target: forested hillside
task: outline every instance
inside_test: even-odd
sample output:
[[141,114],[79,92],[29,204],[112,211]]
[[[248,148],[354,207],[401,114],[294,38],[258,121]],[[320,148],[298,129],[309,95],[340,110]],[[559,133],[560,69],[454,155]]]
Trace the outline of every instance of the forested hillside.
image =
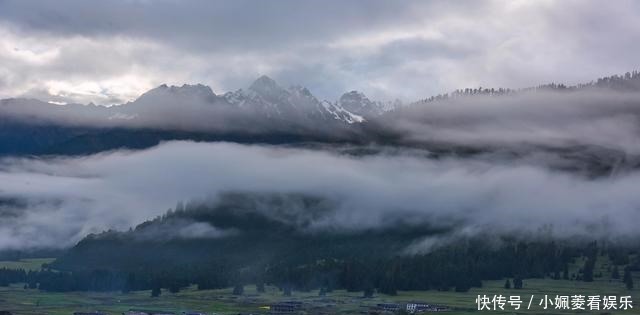
[[[98,290],[103,291],[165,288],[176,291],[191,284],[197,284],[200,289],[221,288],[244,284],[273,284],[286,289],[307,291],[313,289],[346,289],[352,291],[376,290],[393,295],[398,290],[425,290],[429,289],[466,291],[471,287],[480,287],[483,280],[511,277],[517,279],[546,277],[593,281],[593,263],[599,254],[609,255],[617,265],[629,264],[629,255],[635,252],[635,248],[614,246],[605,242],[557,240],[545,238],[544,232],[528,240],[511,236],[493,234],[489,231],[479,236],[446,240],[447,230],[399,221],[387,228],[358,230],[333,230],[329,227],[314,228],[314,223],[323,219],[332,208],[327,201],[310,196],[289,195],[227,194],[214,206],[192,203],[178,207],[165,215],[144,223],[127,232],[107,232],[89,236],[48,267],[55,270],[25,275],[31,286],[50,291]],[[569,271],[568,265],[583,256],[589,257],[579,273]],[[435,240],[428,246],[415,246],[426,239]],[[9,281],[19,275],[7,275]]]

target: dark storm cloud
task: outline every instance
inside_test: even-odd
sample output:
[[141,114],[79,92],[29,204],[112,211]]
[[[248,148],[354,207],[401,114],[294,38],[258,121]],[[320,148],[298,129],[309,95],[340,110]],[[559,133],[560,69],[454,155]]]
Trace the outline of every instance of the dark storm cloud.
[[[404,23],[438,13],[439,8],[455,6],[440,1],[429,3],[410,1],[395,3],[387,1],[369,1],[365,4],[359,1],[329,1],[315,2],[290,0],[269,2],[252,0],[228,1],[176,1],[172,0],[150,1],[103,1],[94,3],[74,0],[51,2],[25,1],[6,1],[0,4],[0,17],[9,21],[24,30],[67,35],[102,36],[119,35],[157,39],[181,46],[189,46],[200,49],[233,50],[241,48],[257,48],[263,50],[279,49],[284,45],[294,44],[299,45],[335,38],[337,34],[351,34],[391,26],[406,19]],[[471,1],[464,5],[454,5],[460,8],[474,5]]]

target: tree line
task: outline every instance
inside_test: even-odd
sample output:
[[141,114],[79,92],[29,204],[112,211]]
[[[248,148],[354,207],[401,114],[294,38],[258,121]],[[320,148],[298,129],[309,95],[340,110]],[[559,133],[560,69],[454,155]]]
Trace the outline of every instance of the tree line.
[[[46,268],[39,271],[0,269],[0,286],[23,282],[26,288],[55,292],[84,291],[121,291],[125,293],[132,291],[149,290],[157,297],[163,289],[174,293],[194,283],[199,290],[234,287],[234,292],[241,292],[243,286],[253,284],[263,288],[265,284],[277,285],[283,292],[320,290],[324,295],[338,288],[353,292],[362,291],[365,296],[375,291],[393,296],[400,290],[433,290],[465,292],[474,287],[482,287],[482,281],[510,278],[505,284],[505,288],[522,288],[524,278],[541,278],[564,279],[578,281],[593,281],[594,276],[600,276],[594,270],[597,248],[593,243],[584,248],[573,248],[560,246],[555,243],[517,242],[491,252],[486,252],[471,244],[453,246],[425,255],[363,258],[327,259],[300,265],[290,263],[286,259],[259,270],[250,270],[243,266],[222,263],[221,260],[183,265],[166,266],[160,263],[128,270],[101,269],[69,272]],[[633,289],[632,271],[638,271],[638,262],[627,261],[627,265],[613,265],[611,279],[621,279],[627,288]],[[575,274],[569,275],[568,266],[576,263],[577,257],[584,257],[584,264]],[[619,267],[624,268],[623,277],[619,273]]]

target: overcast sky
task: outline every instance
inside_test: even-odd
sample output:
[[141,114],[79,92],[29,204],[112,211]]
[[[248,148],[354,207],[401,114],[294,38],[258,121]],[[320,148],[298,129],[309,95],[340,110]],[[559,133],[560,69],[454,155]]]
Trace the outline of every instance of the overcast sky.
[[458,88],[473,86],[518,88],[550,82],[576,83],[639,68],[640,36],[639,1],[416,1],[351,1],[347,0],[311,1],[290,0],[276,1],[170,1],[121,0],[107,1],[48,1],[0,0],[0,98],[26,96],[44,99],[111,104],[132,100],[144,91],[161,84],[204,83],[219,93],[246,87],[259,75],[269,75],[285,86],[297,84],[307,86],[318,98],[333,100],[347,90],[360,90],[374,99],[411,101]]

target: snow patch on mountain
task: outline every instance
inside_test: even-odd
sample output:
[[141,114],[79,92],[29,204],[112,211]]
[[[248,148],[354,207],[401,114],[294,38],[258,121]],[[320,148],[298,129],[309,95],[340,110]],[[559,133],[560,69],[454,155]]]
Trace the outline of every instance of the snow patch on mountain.
[[351,113],[364,117],[364,118],[377,116],[401,106],[400,101],[382,103],[382,102],[372,101],[362,93],[354,90],[346,93],[341,96],[338,102],[340,106]]
[[357,123],[361,123],[365,121],[365,120],[362,116],[354,114],[346,110],[342,107],[337,104],[333,104],[327,101],[323,101],[322,104],[326,111],[327,111],[333,115],[334,119],[344,121],[350,124]]
[[259,125],[282,130],[292,128],[297,130],[325,128],[332,129],[344,125],[349,125],[361,123],[388,110],[383,103],[370,101],[364,94],[354,91],[346,93],[337,102],[321,101],[305,87],[297,85],[284,88],[267,76],[260,76],[248,88],[216,95],[210,87],[201,84],[174,86],[163,84],[144,93],[135,100],[122,105],[104,106],[72,104],[61,106],[35,100],[19,99],[1,101],[0,112],[10,116],[28,118],[37,118],[43,121],[54,122],[58,121],[99,126],[127,126],[215,130],[233,128],[242,128]]

